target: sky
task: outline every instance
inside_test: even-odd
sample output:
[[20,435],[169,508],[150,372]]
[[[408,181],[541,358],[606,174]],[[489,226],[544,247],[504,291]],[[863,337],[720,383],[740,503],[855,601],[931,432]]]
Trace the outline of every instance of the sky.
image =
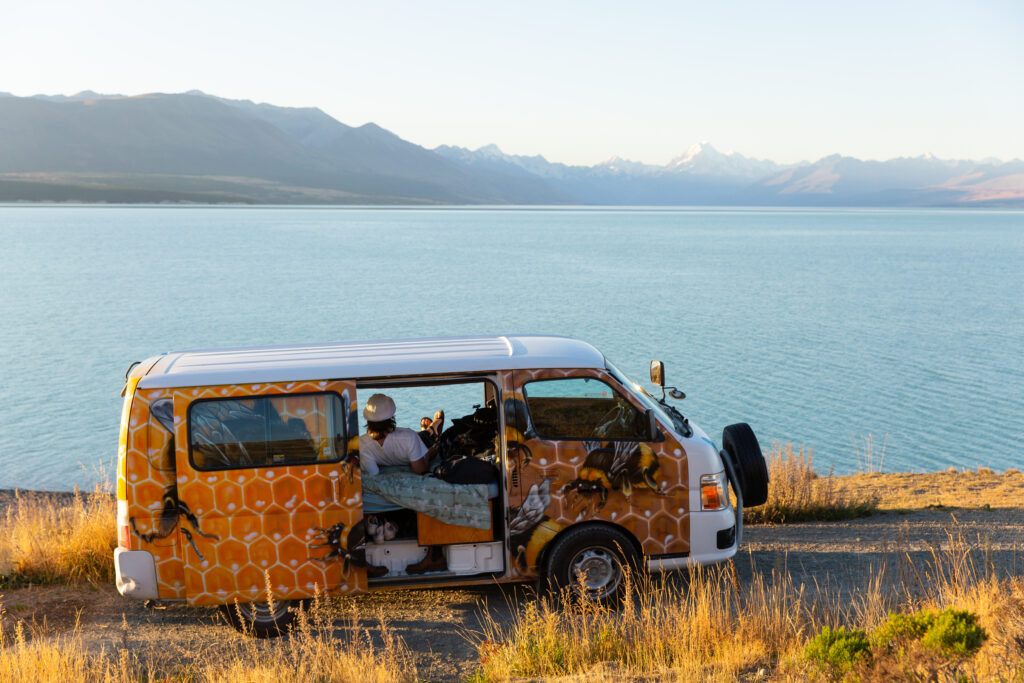
[[474,149],[493,142],[510,154],[543,155],[550,161],[589,165],[614,157],[662,165],[702,140],[721,150],[788,163],[839,153],[870,160],[931,153],[943,159],[1024,158],[1024,3],[1017,0],[802,2],[730,1],[571,2],[522,0],[514,2],[266,1],[2,0],[4,21],[0,25],[0,89],[21,96],[36,94],[184,92],[195,88],[218,96],[290,106],[316,106],[349,126],[372,122],[428,149],[445,143]]

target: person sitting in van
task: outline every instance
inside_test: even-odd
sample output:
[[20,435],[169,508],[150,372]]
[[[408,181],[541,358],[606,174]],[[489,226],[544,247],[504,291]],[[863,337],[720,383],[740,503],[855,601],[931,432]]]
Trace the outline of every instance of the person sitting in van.
[[433,419],[429,417],[422,417],[420,420],[420,430],[418,434],[421,439],[428,448],[433,447],[437,442],[443,430],[444,418],[444,410],[439,410],[435,412]]
[[[361,471],[368,475],[378,475],[382,466],[398,466],[407,465],[417,474],[428,473],[430,459],[437,449],[436,445],[429,449],[418,432],[410,429],[397,427],[395,416],[397,409],[393,399],[386,395],[377,393],[369,397],[362,413],[367,422],[367,432],[359,437]],[[448,568],[442,548],[432,545],[421,560],[406,567],[407,574],[420,574],[430,571],[443,571]],[[433,422],[439,430],[443,421],[443,411],[438,411]],[[376,568],[373,578],[384,575]]]
[[408,466],[414,473],[423,474],[429,471],[429,449],[416,431],[406,428],[397,427],[395,416],[397,409],[393,399],[384,394],[377,393],[370,396],[363,410],[363,415],[367,422],[367,432],[359,437],[359,458],[362,472],[367,475],[378,475],[382,466]]

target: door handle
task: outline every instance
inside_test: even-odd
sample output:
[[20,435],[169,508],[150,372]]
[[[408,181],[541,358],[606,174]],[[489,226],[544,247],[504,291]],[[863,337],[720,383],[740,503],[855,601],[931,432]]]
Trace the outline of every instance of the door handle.
[[339,490],[340,486],[339,483],[340,477],[335,472],[331,472],[333,476],[329,476],[328,479],[331,491],[332,498],[335,505],[339,505]]

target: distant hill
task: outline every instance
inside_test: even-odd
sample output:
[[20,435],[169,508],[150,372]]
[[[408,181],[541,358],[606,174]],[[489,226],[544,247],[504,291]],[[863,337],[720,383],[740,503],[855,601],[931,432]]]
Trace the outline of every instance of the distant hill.
[[588,168],[548,162],[544,157],[507,155],[492,144],[476,150],[447,146],[427,150],[371,123],[356,128],[340,122],[316,108],[292,108],[216,97],[197,91],[180,94],[104,95],[87,91],[73,95],[18,97],[0,93],[0,201],[57,201],[298,203],[581,204],[723,205],[1024,206],[1024,161],[942,161],[929,156],[876,162],[835,155],[810,163],[787,165],[720,152],[708,143],[697,144],[662,167],[615,158]]
[[[0,97],[0,180],[51,183],[62,188],[54,199],[68,198],[70,186],[80,185],[89,190],[163,189],[173,193],[205,191],[197,181],[206,177],[217,193],[237,201],[323,203],[476,203],[565,202],[570,200],[538,179],[478,173],[370,124],[353,129],[314,109],[296,109],[225,100],[194,92],[174,95],[154,94],[134,97],[77,95],[65,98]],[[11,200],[9,187],[0,197]]]

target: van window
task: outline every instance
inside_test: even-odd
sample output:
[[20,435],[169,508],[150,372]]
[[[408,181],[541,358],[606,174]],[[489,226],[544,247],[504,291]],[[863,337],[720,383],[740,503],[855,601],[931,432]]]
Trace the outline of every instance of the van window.
[[201,470],[267,466],[339,461],[345,454],[346,411],[341,397],[333,393],[323,393],[202,400],[192,403],[188,412],[190,460],[194,468]]
[[524,386],[524,393],[528,410],[535,429],[542,438],[569,439],[609,439],[644,440],[647,431],[642,414],[605,382],[594,378],[567,378],[526,382]]

